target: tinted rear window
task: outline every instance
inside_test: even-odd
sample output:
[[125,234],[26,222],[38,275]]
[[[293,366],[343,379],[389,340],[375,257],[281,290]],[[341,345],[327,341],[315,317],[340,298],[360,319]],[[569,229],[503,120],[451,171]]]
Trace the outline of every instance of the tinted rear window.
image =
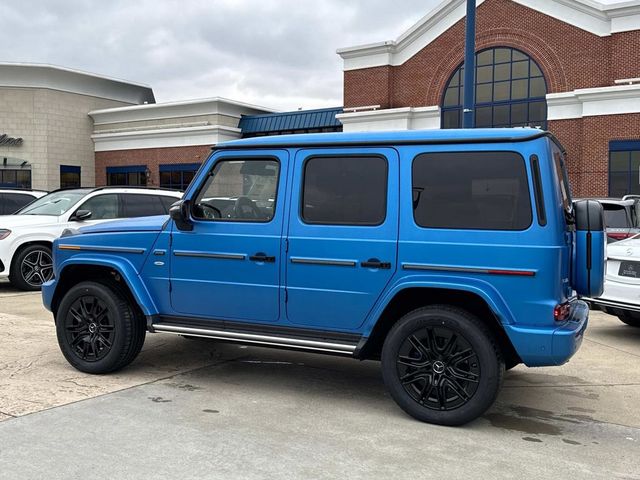
[[628,228],[630,227],[628,218],[626,210],[624,206],[620,205],[607,204],[603,204],[604,210],[604,214],[605,224],[606,228]]
[[370,226],[383,224],[386,215],[386,205],[388,166],[385,158],[376,156],[370,157],[315,157],[308,160],[305,165],[302,205],[302,217],[306,223]]
[[493,230],[524,230],[532,224],[532,212],[525,163],[522,156],[514,152],[447,152],[421,154],[414,159],[412,170],[414,219],[419,226],[430,228],[472,229]]
[[123,213],[124,217],[136,217],[160,215],[166,214],[166,210],[159,196],[154,195],[132,194],[122,194],[123,204]]

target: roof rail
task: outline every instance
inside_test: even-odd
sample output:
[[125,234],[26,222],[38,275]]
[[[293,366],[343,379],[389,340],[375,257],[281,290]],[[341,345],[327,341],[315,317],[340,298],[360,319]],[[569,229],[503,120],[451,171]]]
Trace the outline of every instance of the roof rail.
[[27,188],[10,186],[0,186],[0,190],[12,190],[29,191],[40,192],[49,193],[49,191],[42,189]]
[[163,187],[149,186],[139,186],[117,185],[109,185],[111,186],[89,187],[67,187],[55,189],[47,193],[51,193],[70,190],[85,190],[89,192],[93,192],[102,190],[119,189],[131,189],[167,191],[169,192],[184,193],[180,190]]

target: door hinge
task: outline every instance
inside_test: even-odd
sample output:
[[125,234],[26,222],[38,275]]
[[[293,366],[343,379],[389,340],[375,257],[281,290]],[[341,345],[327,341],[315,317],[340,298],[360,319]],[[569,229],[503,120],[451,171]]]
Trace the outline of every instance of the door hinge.
[[169,293],[173,292],[172,291],[172,284],[171,280],[168,281]]
[[285,252],[288,253],[289,249],[289,240],[286,238],[284,239],[285,243]]
[[288,291],[285,287],[284,292],[284,298],[285,296],[284,300],[286,304],[288,301]]

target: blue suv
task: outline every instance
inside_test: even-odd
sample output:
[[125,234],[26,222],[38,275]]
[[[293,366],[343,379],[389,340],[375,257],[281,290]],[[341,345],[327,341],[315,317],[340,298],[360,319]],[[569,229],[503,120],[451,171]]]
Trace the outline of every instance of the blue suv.
[[132,362],[142,348],[146,332],[158,332],[380,360],[385,385],[399,406],[420,421],[457,426],[482,415],[498,395],[505,370],[522,362],[529,366],[561,365],[579,348],[587,324],[588,308],[577,296],[599,296],[603,281],[604,237],[601,205],[593,201],[572,202],[560,143],[548,133],[532,129],[466,130],[322,134],[253,138],[217,145],[182,198],[166,216],[112,222],[67,232],[54,243],[55,278],[43,287],[44,304],[54,313],[60,349],[71,365],[84,372],[99,374],[114,371]]

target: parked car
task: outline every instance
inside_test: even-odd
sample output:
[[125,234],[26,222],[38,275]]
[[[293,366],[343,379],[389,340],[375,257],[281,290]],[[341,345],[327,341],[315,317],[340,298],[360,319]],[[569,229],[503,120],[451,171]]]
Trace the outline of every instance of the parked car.
[[16,212],[23,207],[48,193],[44,191],[7,188],[0,188],[0,215],[8,215]]
[[640,219],[638,216],[638,204],[640,201],[640,197],[631,196],[626,196],[621,199],[609,198],[600,198],[596,199],[602,204],[604,211],[605,224],[608,243],[612,243],[629,238],[640,233]]
[[58,190],[43,196],[24,207],[14,215],[0,216],[0,278],[8,278],[14,286],[23,290],[39,290],[42,284],[53,277],[51,244],[66,228],[95,224],[118,218],[147,216],[152,215],[166,215],[170,205],[181,198],[181,192],[155,189],[143,189],[120,187],[104,187]]
[[617,317],[625,324],[636,327],[640,327],[640,235],[607,246],[607,257],[604,290],[600,297],[587,299],[592,306]]
[[54,313],[59,345],[66,359],[80,371],[97,374],[115,371],[132,362],[141,349],[147,331],[213,338],[227,341],[381,360],[383,378],[392,397],[407,413],[422,421],[457,426],[478,417],[495,401],[506,369],[522,362],[529,366],[559,365],[567,361],[580,346],[587,323],[589,307],[574,294],[597,296],[602,290],[605,245],[601,204],[594,201],[571,202],[562,149],[554,136],[536,129],[459,130],[316,134],[245,139],[217,145],[179,203],[171,207],[169,223],[162,217],[113,222],[70,231],[54,242],[55,278],[43,286],[44,305]]

